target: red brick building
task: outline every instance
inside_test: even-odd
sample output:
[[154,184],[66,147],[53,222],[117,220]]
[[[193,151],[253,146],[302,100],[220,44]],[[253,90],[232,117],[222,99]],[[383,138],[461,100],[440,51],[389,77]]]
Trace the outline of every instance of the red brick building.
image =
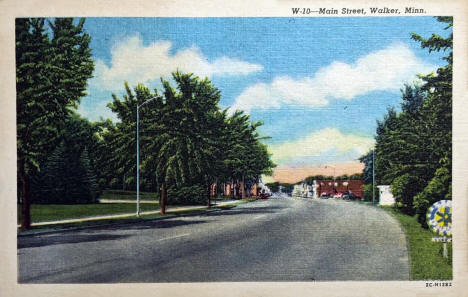
[[[241,196],[240,187],[240,185],[235,183],[224,183],[219,185],[215,184],[211,184],[211,196],[215,196],[215,194],[217,191],[217,187],[221,187],[223,189],[222,191],[224,196],[233,196],[237,198]],[[245,195],[248,197],[253,196],[258,196],[259,194],[259,188],[257,183],[255,183],[250,189],[250,191],[246,191]]]
[[317,180],[316,183],[318,196],[322,195],[322,193],[327,193],[325,194],[333,195],[337,193],[342,193],[351,192],[358,197],[362,197],[363,193],[363,184],[362,180]]

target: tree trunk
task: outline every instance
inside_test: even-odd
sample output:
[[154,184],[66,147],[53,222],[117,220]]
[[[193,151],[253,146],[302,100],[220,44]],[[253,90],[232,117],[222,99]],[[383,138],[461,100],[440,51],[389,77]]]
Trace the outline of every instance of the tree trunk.
[[161,187],[160,204],[160,212],[162,215],[166,214],[166,210],[167,194],[167,187],[166,182],[163,182]]
[[[24,171],[24,167],[20,169],[20,180],[22,185],[21,212],[21,230],[26,231],[24,230],[29,230],[31,227],[30,202],[31,204],[30,187],[30,183],[29,178],[25,175]],[[21,165],[19,166],[23,166],[25,165]]]
[[159,189],[159,206],[163,205],[162,204],[162,185]]
[[208,199],[208,205],[207,203],[208,208],[211,208],[211,184],[208,183],[208,197],[207,201]]
[[240,180],[241,194],[241,198],[244,199],[246,198],[245,187],[245,183],[244,178],[243,176],[241,182]]
[[232,198],[233,200],[235,197],[235,192],[234,185],[234,181],[232,181],[230,185],[230,195]]

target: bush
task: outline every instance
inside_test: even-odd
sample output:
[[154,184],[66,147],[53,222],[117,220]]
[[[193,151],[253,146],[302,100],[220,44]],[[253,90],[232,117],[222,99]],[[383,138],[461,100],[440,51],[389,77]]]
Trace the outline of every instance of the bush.
[[424,182],[416,176],[408,173],[402,175],[395,178],[391,185],[391,191],[395,199],[396,203],[400,208],[403,213],[410,215],[414,215],[415,211],[413,207],[413,198],[417,195],[421,188],[422,188],[420,184]]
[[[372,184],[364,184],[363,187],[363,195],[362,199],[366,201],[372,201],[372,188],[373,188]],[[377,187],[375,187],[375,194],[374,192],[375,197],[375,201],[378,202],[379,200],[379,192]]]
[[426,217],[426,213],[428,208],[435,202],[441,200],[451,200],[451,176],[450,165],[451,165],[449,160],[443,159],[441,162],[443,167],[438,168],[435,173],[434,177],[430,180],[429,184],[425,187],[423,191],[418,194],[414,197],[414,206],[415,210],[418,215],[418,222],[422,224],[422,226],[427,228]]
[[179,188],[172,186],[168,188],[168,204],[176,205],[199,204],[201,205],[206,203],[207,190],[203,187],[199,185],[192,185],[190,186],[183,186]]

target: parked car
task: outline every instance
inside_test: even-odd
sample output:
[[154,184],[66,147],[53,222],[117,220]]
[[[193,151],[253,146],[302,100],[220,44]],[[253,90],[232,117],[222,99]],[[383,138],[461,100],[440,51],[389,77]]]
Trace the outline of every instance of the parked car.
[[339,192],[337,193],[332,197],[336,199],[341,199],[343,195],[343,193]]
[[351,192],[347,192],[349,193],[344,193],[342,196],[343,199],[348,200],[354,200],[358,198]]
[[260,193],[259,198],[262,199],[268,199],[271,195],[268,193],[267,193],[263,192],[265,193]]
[[320,196],[320,198],[327,199],[331,197],[332,196],[328,193],[324,192],[322,192]]

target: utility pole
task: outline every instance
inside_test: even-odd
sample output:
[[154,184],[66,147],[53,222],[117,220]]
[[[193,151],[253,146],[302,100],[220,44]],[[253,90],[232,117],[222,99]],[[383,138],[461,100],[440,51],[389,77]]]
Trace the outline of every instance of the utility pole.
[[375,197],[375,148],[373,149],[373,153],[372,170],[373,181],[372,192],[372,202],[374,205]]
[[139,145],[139,108],[145,104],[157,98],[158,97],[152,97],[141,104],[137,105],[136,114],[137,112],[136,119],[136,130],[137,156],[136,155],[137,162],[136,166],[137,172],[137,203],[136,214],[138,218],[140,215],[140,201],[139,188],[140,184],[139,180],[140,168],[139,156],[140,152]]

